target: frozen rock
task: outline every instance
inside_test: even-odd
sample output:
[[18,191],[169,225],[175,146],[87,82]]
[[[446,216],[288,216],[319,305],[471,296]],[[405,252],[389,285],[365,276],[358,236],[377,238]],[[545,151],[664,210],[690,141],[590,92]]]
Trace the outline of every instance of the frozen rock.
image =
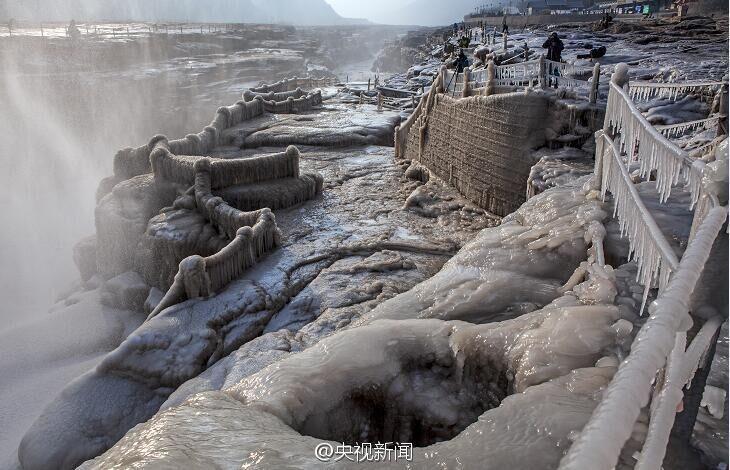
[[[378,111],[375,105],[357,105],[331,104],[319,111],[302,115],[279,115],[275,121],[245,136],[241,146],[249,148],[264,146],[310,145],[344,147],[352,145],[392,145],[395,127],[400,121],[400,115],[394,111]],[[355,107],[358,112],[352,112]]]
[[163,298],[165,293],[162,291],[152,286],[149,291],[147,298],[145,300],[143,307],[144,312],[147,314],[151,313]]
[[97,268],[96,253],[97,249],[96,236],[92,235],[84,238],[75,245],[73,251],[73,258],[83,281],[89,281],[91,277],[97,273]]
[[102,295],[102,302],[107,305],[130,310],[141,311],[149,293],[150,289],[139,274],[133,271],[129,271],[115,277],[104,283]]
[[129,179],[116,185],[110,194],[103,197],[95,209],[97,236],[97,246],[103,246],[104,250],[98,250],[96,258],[98,270],[102,275],[110,277],[133,269],[137,245],[146,229],[149,219],[163,207],[171,205],[178,192],[174,185],[158,181],[150,173]]
[[[526,279],[519,267],[531,260],[536,264],[524,266],[525,272],[535,272],[535,266],[540,267],[540,275],[551,276],[548,267],[566,277],[585,254],[584,244],[579,249],[568,244],[562,248],[542,249],[529,252],[524,244],[533,240],[538,233],[547,234],[551,229],[547,228],[540,232],[540,227],[560,227],[559,220],[566,224],[565,214],[572,214],[586,222],[602,216],[595,202],[574,189],[554,189],[535,197],[533,202],[526,206],[517,219],[526,226],[521,230],[516,230],[518,222],[513,222],[509,233],[513,240],[502,245],[501,238],[505,227],[497,227],[486,229],[449,262],[436,277],[423,282],[411,290],[381,304],[355,324],[365,323],[381,315],[392,315],[399,318],[438,315],[480,319],[508,318],[525,314],[553,301],[547,308],[570,307],[600,303],[610,304],[617,292],[608,266],[605,274],[599,270],[588,270],[588,280],[578,284],[577,293],[567,292],[555,281],[543,281],[543,286],[550,286],[545,293],[530,289],[513,293],[514,285]],[[276,337],[276,344],[283,340],[281,334],[289,333],[285,330],[265,335],[240,349],[198,377],[184,384],[171,398],[167,405],[178,404],[195,392],[220,389],[232,385],[246,376],[248,361],[278,360],[282,350],[291,351],[315,344],[327,334],[350,324],[350,318],[332,315],[334,309],[328,309],[316,320],[302,328],[295,337],[285,340],[287,347],[276,346],[273,355],[261,350]],[[465,268],[461,265],[473,266],[467,273],[475,284],[480,281],[479,272],[483,273],[482,294],[461,297],[459,292],[454,290],[452,302],[459,306],[458,312],[446,302],[431,310],[418,310],[436,301],[433,291],[449,293],[452,279]],[[386,266],[390,269],[402,266],[399,256],[371,257],[353,265],[347,263],[336,265],[357,272],[363,267]],[[295,299],[287,308],[311,311],[312,291],[305,291],[309,293],[300,301]],[[529,228],[533,230],[533,235],[519,241],[514,239],[514,233],[521,233]],[[572,253],[575,265],[564,257],[555,256],[554,250]],[[627,335],[631,330],[611,324],[615,334]],[[322,278],[327,285],[332,285],[336,277]],[[619,317],[623,315],[621,308],[610,308]],[[578,224],[574,228],[582,241],[582,230]],[[296,318],[292,311],[282,318]],[[483,301],[490,296],[499,302]],[[509,250],[502,257],[499,249]],[[528,278],[538,286],[538,279]],[[413,271],[399,271],[404,275]],[[558,267],[557,262],[567,263]],[[318,285],[317,280],[309,286]],[[470,310],[477,313],[467,315]]]
[[586,256],[585,231],[591,221],[600,221],[607,216],[598,200],[588,198],[580,180],[571,186],[555,188],[529,200],[516,212],[505,218],[500,226],[483,230],[455,256],[432,278],[376,307],[363,321],[381,318],[426,318],[459,319],[478,323],[510,318],[521,313],[519,306],[525,302],[531,302],[538,306],[545,306],[560,295],[560,287]]
[[[136,464],[175,466],[192,461],[223,468],[238,468],[255,462],[258,468],[277,468],[285,461],[299,468],[318,465],[313,449],[319,442],[414,442],[413,466],[440,466],[467,465],[495,468],[556,465],[570,442],[570,434],[583,426],[615,368],[607,367],[572,370],[582,364],[588,368],[617,339],[610,326],[616,315],[609,309],[579,312],[558,309],[531,314],[497,325],[474,326],[465,323],[431,320],[380,321],[333,335],[315,346],[259,371],[223,392],[204,392],[168,409],[126,435],[114,448],[81,468],[103,468]],[[518,441],[523,452],[513,452]]]
[[260,334],[271,315],[266,310],[265,294],[250,281],[238,281],[232,283],[211,302],[200,300],[187,301],[166,310],[134,331],[92,371],[79,378],[46,408],[24,437],[19,452],[19,458],[25,469],[72,468],[84,461],[97,455],[118,440],[131,427],[150,418],[173,390],[183,382],[197,375],[209,365]]

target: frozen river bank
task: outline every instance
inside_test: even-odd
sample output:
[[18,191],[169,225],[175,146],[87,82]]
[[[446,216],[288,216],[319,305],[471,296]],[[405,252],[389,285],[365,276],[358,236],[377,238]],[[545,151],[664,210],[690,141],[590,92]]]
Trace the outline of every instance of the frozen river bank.
[[[204,122],[171,137],[202,129],[181,139],[149,138],[156,128],[115,158],[114,173],[100,187],[96,209],[97,237],[83,241],[79,257],[84,283],[64,297],[53,313],[59,317],[103,314],[106,341],[84,345],[81,366],[100,364],[74,381],[45,410],[22,441],[20,453],[25,468],[70,467],[104,453],[87,467],[139,463],[181,465],[184,459],[225,467],[251,463],[274,468],[287,459],[316,465],[311,448],[318,440],[348,442],[402,439],[416,443],[415,459],[422,464],[457,465],[461,458],[483,461],[484,435],[526,443],[535,451],[521,456],[495,448],[491,458],[500,465],[556,465],[577,430],[583,426],[643,321],[638,316],[642,288],[633,281],[636,266],[625,262],[622,244],[605,245],[613,267],[600,263],[604,235],[610,242],[610,203],[603,203],[583,166],[560,171],[560,179],[550,179],[550,168],[540,176],[542,191],[502,221],[460,195],[452,185],[469,179],[447,168],[438,176],[420,162],[393,158],[393,132],[402,116],[393,99],[384,108],[364,103],[355,86],[303,91],[292,88],[265,87],[216,112],[208,128]],[[546,117],[536,128],[576,100],[559,93],[533,90],[494,97],[463,98],[467,111],[494,110],[494,103],[523,103],[525,95]],[[422,119],[414,129],[420,157],[435,134]],[[560,124],[535,142],[556,142],[571,131]],[[245,271],[229,263],[234,244],[244,245]],[[532,143],[508,149],[507,155],[536,158]],[[440,95],[422,106],[460,107],[459,101]],[[524,407],[542,396],[561,403],[561,408]],[[220,437],[220,444],[200,445],[202,428]],[[264,434],[269,442],[292,442],[284,452],[252,437]],[[621,467],[633,464],[632,441],[620,458]],[[593,149],[588,141],[582,150],[573,149],[584,163]],[[497,431],[517,415],[514,434]],[[522,199],[528,184],[520,181],[512,191]],[[482,138],[503,128],[496,124],[483,130]],[[684,229],[676,231],[679,245],[688,237]],[[240,63],[239,59],[218,58],[213,63]],[[195,421],[202,410],[211,421]],[[281,53],[286,63],[298,54]],[[154,315],[135,329],[150,310]]]

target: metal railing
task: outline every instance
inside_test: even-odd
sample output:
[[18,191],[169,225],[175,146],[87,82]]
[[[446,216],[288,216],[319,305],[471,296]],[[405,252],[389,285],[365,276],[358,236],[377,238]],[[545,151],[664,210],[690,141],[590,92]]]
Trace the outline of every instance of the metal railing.
[[[622,230],[631,239],[633,255],[640,265],[640,276],[646,285],[658,279],[659,295],[649,307],[650,316],[636,336],[629,355],[619,368],[589,420],[561,462],[560,468],[566,470],[601,469],[610,470],[616,466],[625,443],[631,435],[640,412],[648,403],[655,387],[649,412],[649,426],[635,469],[660,469],[663,461],[677,408],[683,397],[682,389],[692,379],[723,320],[718,317],[707,320],[686,350],[687,332],[693,323],[689,312],[691,295],[702,273],[716,237],[727,217],[727,207],[721,206],[716,196],[702,190],[700,181],[705,163],[697,164],[649,124],[636,107],[624,87],[627,72],[625,64],[622,70],[615,73],[611,83],[605,129],[597,134],[596,172],[603,192],[611,191]],[[678,261],[651,214],[645,207],[628,174],[627,165],[637,159],[643,162],[642,175],[647,178],[655,171],[660,200],[665,201],[671,187],[679,183],[681,174],[690,188],[695,212],[687,248]]]

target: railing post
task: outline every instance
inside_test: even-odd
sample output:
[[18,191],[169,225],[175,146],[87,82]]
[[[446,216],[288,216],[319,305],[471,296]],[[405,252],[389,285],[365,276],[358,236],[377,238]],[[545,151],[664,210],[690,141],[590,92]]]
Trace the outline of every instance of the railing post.
[[446,66],[442,66],[441,69],[441,76],[440,93],[445,93],[446,91],[447,81],[446,75],[447,77],[447,70]]
[[611,77],[611,81],[619,86],[623,88],[628,85],[629,81],[629,66],[625,63],[620,63],[615,66],[614,71]]
[[[613,74],[611,76],[611,82],[623,88],[624,86],[628,85],[629,80],[628,73],[629,68],[627,64],[623,63],[620,63],[615,66]],[[611,112],[610,105],[611,101],[609,98],[608,102],[609,104],[606,110],[606,116],[604,122],[604,126],[603,130],[607,135],[611,135],[609,127],[610,127],[610,120]],[[609,97],[612,92],[609,88]]]
[[382,93],[378,91],[377,100],[378,111],[382,111]]
[[695,371],[693,378],[691,380],[691,387],[684,392],[683,405],[683,410],[677,414],[671,433],[672,436],[685,443],[689,443],[693,432],[709,373],[712,366],[712,361],[716,351],[717,342],[720,331],[719,326],[711,338],[710,346],[704,357],[705,362],[700,364],[699,369]]
[[487,71],[485,85],[485,96],[489,96],[495,94],[495,83],[494,83],[496,72],[494,61],[490,59],[487,65]]
[[589,104],[595,104],[597,100],[598,96],[598,91],[600,72],[600,64],[596,63],[594,66],[589,97]]
[[470,73],[470,69],[471,68],[467,67],[463,69],[463,80],[464,82],[462,90],[462,97],[468,97],[469,95],[469,87]]
[[595,146],[595,151],[594,158],[595,162],[594,167],[594,174],[593,189],[600,191],[602,190],[602,186],[604,165],[605,141],[603,136],[605,131],[599,131],[594,132]]
[[539,64],[538,79],[540,88],[545,88],[546,86],[546,66],[544,54],[541,54],[539,60]]
[[508,40],[507,35],[508,37],[507,33],[503,33],[503,51],[507,51],[507,42]]
[[723,84],[720,91],[720,96],[719,111],[720,117],[718,121],[717,132],[716,136],[727,135],[728,133],[728,75],[723,76]]

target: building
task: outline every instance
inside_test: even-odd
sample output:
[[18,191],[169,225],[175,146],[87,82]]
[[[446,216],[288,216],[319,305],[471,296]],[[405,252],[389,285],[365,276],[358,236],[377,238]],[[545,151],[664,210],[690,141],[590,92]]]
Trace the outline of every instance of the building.
[[550,14],[562,14],[581,11],[585,10],[592,2],[589,0],[532,0],[527,3],[526,13],[529,15]]

